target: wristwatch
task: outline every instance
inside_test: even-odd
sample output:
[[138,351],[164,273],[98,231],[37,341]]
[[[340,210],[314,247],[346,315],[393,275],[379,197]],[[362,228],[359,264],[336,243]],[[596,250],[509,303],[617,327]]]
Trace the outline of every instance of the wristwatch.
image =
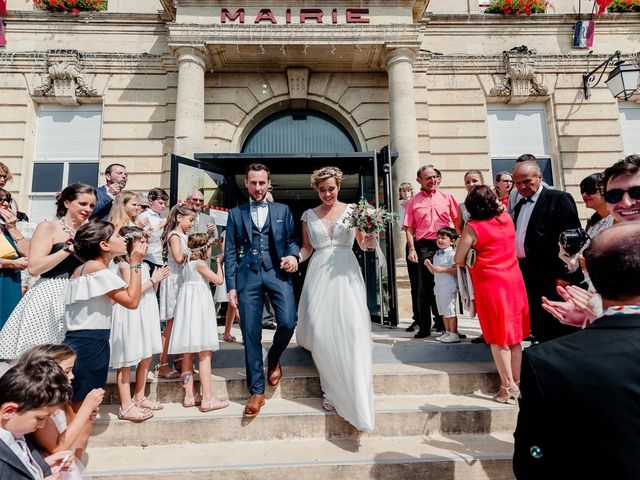
[[130,269],[133,269],[136,273],[140,272],[141,268],[142,268],[142,264],[140,263],[136,264],[134,264],[130,265]]

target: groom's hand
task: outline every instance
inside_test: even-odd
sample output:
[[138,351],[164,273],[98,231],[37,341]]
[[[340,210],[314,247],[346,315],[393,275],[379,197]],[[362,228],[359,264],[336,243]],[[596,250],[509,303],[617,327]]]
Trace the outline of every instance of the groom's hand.
[[228,292],[229,299],[229,303],[233,308],[237,310],[238,308],[238,297],[237,290],[233,289]]
[[286,257],[281,258],[281,261],[280,268],[285,271],[289,273],[293,273],[297,271],[298,269],[298,262],[296,257],[291,255]]

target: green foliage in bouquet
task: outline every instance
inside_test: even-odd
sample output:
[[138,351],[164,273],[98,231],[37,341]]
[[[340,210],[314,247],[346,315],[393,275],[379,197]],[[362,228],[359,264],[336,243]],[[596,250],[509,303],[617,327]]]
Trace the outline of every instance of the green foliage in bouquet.
[[398,214],[390,212],[383,208],[377,208],[368,203],[365,198],[361,198],[349,216],[344,218],[344,222],[351,228],[355,228],[366,233],[373,233],[385,230],[387,225],[398,220]]

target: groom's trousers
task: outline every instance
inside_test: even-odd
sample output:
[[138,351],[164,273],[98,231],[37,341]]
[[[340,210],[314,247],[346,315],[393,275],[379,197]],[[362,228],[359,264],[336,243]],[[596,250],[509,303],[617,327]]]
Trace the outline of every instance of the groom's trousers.
[[268,366],[276,366],[292,337],[297,321],[297,312],[293,287],[289,275],[279,271],[275,267],[267,270],[261,267],[257,272],[249,269],[246,286],[239,294],[239,311],[243,338],[245,345],[245,359],[247,374],[247,384],[250,394],[262,394],[265,390],[265,378],[262,351],[262,318],[264,298],[264,293],[267,293],[274,309],[277,326],[272,345],[267,355]]

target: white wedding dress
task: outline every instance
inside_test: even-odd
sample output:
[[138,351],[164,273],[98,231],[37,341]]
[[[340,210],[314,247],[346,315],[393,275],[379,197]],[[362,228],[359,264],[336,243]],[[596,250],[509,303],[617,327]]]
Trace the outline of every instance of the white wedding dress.
[[375,415],[373,396],[371,323],[366,300],[366,289],[357,260],[352,250],[356,231],[349,228],[343,221],[352,211],[355,205],[349,205],[337,221],[322,222],[312,210],[305,211],[301,219],[306,222],[309,240],[314,249],[306,275],[298,310],[298,323],[296,333],[297,343],[311,352],[319,374],[324,397],[333,404],[338,414],[362,432],[370,432],[374,429]]

